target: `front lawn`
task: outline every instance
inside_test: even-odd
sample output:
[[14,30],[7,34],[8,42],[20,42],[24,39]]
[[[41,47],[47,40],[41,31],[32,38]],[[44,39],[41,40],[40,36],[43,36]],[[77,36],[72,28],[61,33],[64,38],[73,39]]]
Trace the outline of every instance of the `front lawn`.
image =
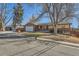
[[55,35],[45,36],[41,36],[40,38],[50,39],[58,41],[64,41],[68,42],[77,43],[79,44],[79,38],[77,37],[65,35],[57,34],[59,35]]
[[38,32],[24,32],[20,33],[17,33],[23,35],[24,35],[28,37],[37,37],[42,36],[46,36],[50,35],[50,33],[46,33]]

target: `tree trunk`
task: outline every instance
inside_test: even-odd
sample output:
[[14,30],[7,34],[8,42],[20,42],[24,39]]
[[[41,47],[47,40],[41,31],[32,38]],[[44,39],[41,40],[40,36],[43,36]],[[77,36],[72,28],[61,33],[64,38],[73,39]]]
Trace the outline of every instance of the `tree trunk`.
[[57,28],[55,24],[54,27],[54,34],[57,34]]
[[5,31],[5,26],[3,22],[2,23],[2,30]]
[[3,27],[3,31],[6,31],[4,25]]
[[12,31],[15,32],[16,32],[16,27],[12,26]]

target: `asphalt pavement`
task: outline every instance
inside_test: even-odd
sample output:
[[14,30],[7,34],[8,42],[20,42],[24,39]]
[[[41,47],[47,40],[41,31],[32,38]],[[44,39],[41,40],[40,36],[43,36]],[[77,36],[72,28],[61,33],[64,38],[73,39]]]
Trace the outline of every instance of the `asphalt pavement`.
[[[28,37],[24,38],[26,37],[20,37],[22,38],[18,37],[17,38],[14,36],[19,36],[15,33],[6,33],[8,34],[3,33],[5,34],[0,34],[0,38],[1,36],[4,36],[4,38],[5,36],[4,40],[1,38],[0,39],[0,56],[79,56],[79,48],[77,47],[70,46],[61,44],[62,43],[53,42],[55,41],[49,41],[37,40],[36,41],[34,37]],[[11,36],[14,37],[16,38],[11,38]],[[6,38],[8,35],[10,37]],[[18,40],[15,40],[16,39]]]

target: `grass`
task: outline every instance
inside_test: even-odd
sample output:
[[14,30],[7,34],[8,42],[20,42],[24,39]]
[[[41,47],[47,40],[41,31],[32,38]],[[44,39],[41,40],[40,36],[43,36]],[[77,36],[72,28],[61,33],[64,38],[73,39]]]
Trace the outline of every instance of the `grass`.
[[50,33],[46,33],[40,32],[20,32],[22,33],[17,33],[28,37],[35,37],[36,40],[37,38],[38,37],[42,36],[46,36],[50,35]]
[[77,37],[65,35],[58,34],[60,35],[55,35],[45,36],[41,36],[41,38],[52,39],[52,40],[61,41],[70,42],[74,43],[78,43],[79,45],[79,38]]
[[60,41],[64,41],[68,42],[79,43],[79,38],[77,37],[67,35],[63,35],[59,34],[55,35],[53,33],[53,35],[49,33],[36,32],[25,32],[21,33],[18,33],[24,35],[28,37],[35,37],[36,40],[38,36],[39,37],[49,39]]

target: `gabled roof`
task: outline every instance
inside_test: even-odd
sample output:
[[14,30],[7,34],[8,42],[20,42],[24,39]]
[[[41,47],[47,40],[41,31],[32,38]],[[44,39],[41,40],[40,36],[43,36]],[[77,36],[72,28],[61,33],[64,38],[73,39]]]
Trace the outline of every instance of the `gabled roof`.
[[30,23],[25,24],[25,26],[27,26],[36,25],[33,23],[28,22]]
[[18,28],[24,28],[24,25],[19,25],[21,26],[16,26],[16,30]]
[[[51,23],[37,23],[39,24],[35,24],[38,25],[54,25]],[[72,23],[68,23],[64,22],[65,23],[57,23],[60,25],[70,24]]]
[[[26,25],[28,26],[35,25],[54,25],[51,23],[27,23]],[[57,24],[61,25],[70,24],[72,23],[64,22],[61,22]]]

